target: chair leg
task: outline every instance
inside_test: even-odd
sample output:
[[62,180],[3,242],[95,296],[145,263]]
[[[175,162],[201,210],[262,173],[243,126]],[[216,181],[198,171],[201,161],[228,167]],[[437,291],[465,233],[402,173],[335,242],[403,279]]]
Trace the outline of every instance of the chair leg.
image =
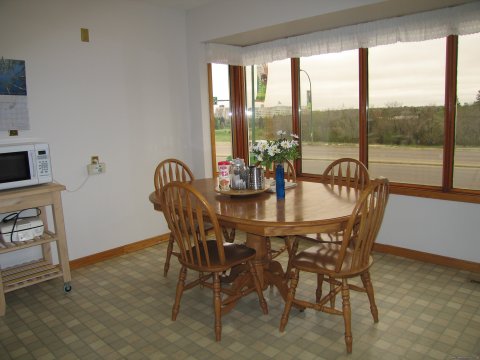
[[175,301],[174,304],[172,311],[172,320],[175,321],[179,311],[180,303],[181,298],[184,290],[185,285],[185,281],[187,272],[187,268],[184,266],[182,266],[179,275],[179,279],[177,284]]
[[264,315],[268,314],[268,307],[265,298],[264,298],[262,289],[258,278],[257,275],[255,267],[251,261],[249,261],[248,264],[250,272],[253,278],[254,285],[256,289],[261,307]]
[[289,259],[292,255],[292,238],[294,242],[294,236],[286,236],[284,239],[285,246],[288,254]]
[[316,296],[316,300],[317,304],[321,299],[322,295],[322,287],[324,279],[324,275],[322,274],[317,274],[317,283]]
[[270,237],[265,237],[265,242],[266,256],[269,263],[272,259],[272,257],[271,242]]
[[299,239],[296,237],[295,237],[293,242],[291,245],[291,247],[288,261],[287,268],[285,274],[285,279],[288,281],[291,275],[292,264],[291,263],[293,259],[293,258],[296,254],[298,247],[299,243]]
[[374,292],[373,287],[370,276],[369,271],[367,271],[362,274],[361,275],[361,279],[364,286],[366,290],[368,298],[370,303],[370,307],[371,313],[375,323],[379,322],[378,314],[378,310],[375,301],[374,296]]
[[[335,307],[336,296],[332,296],[330,299],[330,305],[333,310]],[[335,294],[335,287],[336,285],[334,283],[330,282],[330,292],[331,294]],[[336,280],[331,278],[330,278],[331,281]]]
[[220,341],[221,339],[221,332],[222,328],[221,321],[221,289],[220,278],[219,273],[215,272],[213,275],[213,283],[214,301],[214,305],[215,323],[214,328],[215,326],[215,333],[216,341]]
[[342,279],[342,296],[343,306],[342,306],[345,328],[345,341],[347,350],[347,354],[352,352],[352,343],[353,341],[351,329],[351,310],[350,301],[349,288],[348,284],[347,279]]
[[[270,263],[271,262],[273,258],[272,254],[271,243],[270,237],[265,237],[265,243],[266,255],[268,263]],[[273,288],[273,284],[270,284],[270,290],[274,289]]]
[[285,328],[288,321],[289,315],[293,302],[295,296],[296,288],[298,284],[299,276],[299,270],[295,268],[295,272],[293,277],[291,280],[291,285],[288,293],[286,302],[283,314],[282,315],[280,325],[280,329],[279,327],[280,332],[283,332]]
[[166,258],[164,266],[164,277],[166,277],[168,273],[170,264],[170,261],[173,249],[174,239],[174,238],[171,232],[169,237],[167,251]]

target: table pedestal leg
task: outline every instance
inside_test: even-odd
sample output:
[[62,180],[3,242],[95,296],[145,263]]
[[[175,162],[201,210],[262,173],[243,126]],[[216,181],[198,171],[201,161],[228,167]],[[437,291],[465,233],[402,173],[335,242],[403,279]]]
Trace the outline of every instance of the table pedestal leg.
[[247,233],[246,245],[256,250],[255,266],[262,289],[266,289],[271,284],[277,288],[284,300],[286,300],[288,289],[288,285],[284,275],[283,269],[281,265],[278,261],[271,261],[271,254],[268,253],[267,242],[265,237],[253,234]]
[[266,289],[267,285],[265,281],[264,272],[267,265],[267,252],[265,239],[263,236],[247,233],[246,240],[246,246],[255,249],[256,255],[254,263],[259,281],[261,285],[262,289]]

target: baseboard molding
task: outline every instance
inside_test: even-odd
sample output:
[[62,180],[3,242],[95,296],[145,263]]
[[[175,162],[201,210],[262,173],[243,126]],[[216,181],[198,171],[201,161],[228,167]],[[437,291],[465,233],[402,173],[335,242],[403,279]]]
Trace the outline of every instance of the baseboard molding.
[[385,253],[420,261],[430,263],[436,264],[473,272],[480,273],[480,263],[457,259],[448,257],[409,249],[388,245],[376,243],[374,246],[374,251]]
[[[480,274],[480,263],[472,262],[424,252],[388,245],[376,243],[374,246],[374,251],[380,252],[424,262],[436,264],[469,271]],[[162,242],[168,241],[170,234],[165,234],[136,242],[85,257],[70,261],[70,268],[75,269],[100,262],[112,258],[150,247]]]
[[169,240],[169,234],[164,234],[158,236],[143,240],[116,248],[70,261],[70,269],[76,269],[103,261],[112,258],[133,252],[156,245],[157,244]]

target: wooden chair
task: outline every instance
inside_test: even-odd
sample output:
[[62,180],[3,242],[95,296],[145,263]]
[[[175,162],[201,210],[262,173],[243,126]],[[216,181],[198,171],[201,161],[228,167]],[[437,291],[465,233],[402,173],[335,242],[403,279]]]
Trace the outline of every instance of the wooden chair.
[[[283,332],[287,324],[290,311],[293,304],[301,308],[310,308],[331,314],[342,315],[344,319],[346,348],[349,354],[352,350],[352,342],[350,296],[350,290],[362,291],[367,293],[374,322],[378,322],[378,312],[374,298],[374,292],[369,271],[373,261],[371,254],[374,243],[382,222],[389,193],[388,179],[376,179],[362,194],[351,215],[345,231],[342,243],[321,243],[302,251],[297,254],[298,240],[296,239],[292,246],[292,256],[289,261],[287,271],[294,269],[285,307],[280,324],[280,331]],[[317,274],[316,302],[308,302],[295,297],[300,271]],[[325,279],[331,285],[329,293],[322,297],[322,285]],[[335,297],[339,292],[342,297],[342,310],[336,309],[335,304]],[[360,276],[363,286],[349,284],[348,279]]]
[[[253,263],[256,254],[255,250],[244,245],[223,242],[221,230],[215,212],[202,195],[188,183],[180,182],[172,182],[164,186],[161,200],[167,222],[180,251],[179,260],[181,267],[176,292],[176,296],[172,311],[172,320],[176,320],[179,310],[181,297],[184,291],[200,284],[213,289],[216,340],[221,341],[221,317],[233,308],[238,299],[256,290],[264,314],[268,313],[267,305]],[[249,271],[250,277],[235,290],[222,288],[220,278],[222,274],[233,268],[242,265],[246,266],[244,271]],[[195,270],[202,274],[208,274],[186,284],[187,269]],[[207,228],[210,224],[213,228],[213,240],[208,239]],[[222,299],[222,293],[229,295],[226,299]],[[213,276],[213,282],[206,281]]]
[[[325,183],[329,184],[332,187],[336,185],[344,186],[347,191],[352,189],[357,190],[364,190],[370,183],[370,177],[367,169],[363,163],[356,159],[350,158],[340,158],[329,164],[323,173],[322,177]],[[343,231],[340,232],[309,234],[301,236],[305,239],[318,242],[342,242]]]
[[[186,182],[194,180],[194,176],[190,168],[185,163],[180,160],[172,158],[161,161],[156,168],[154,176],[154,182],[155,190],[159,191],[167,184],[173,181],[179,181]],[[170,234],[164,268],[164,276],[167,276],[170,264],[171,256],[172,254],[178,257],[178,252],[173,251],[174,240],[172,235]],[[226,242],[233,242],[235,238],[235,228],[229,231],[225,228],[222,228]]]
[[[165,185],[173,181],[180,181],[185,182],[194,180],[194,175],[188,166],[182,161],[177,159],[169,158],[160,162],[156,168],[154,176],[154,185],[156,191],[161,191]],[[167,276],[170,264],[172,254],[178,257],[179,253],[173,251],[174,241],[173,235],[170,233],[167,250],[166,258],[164,266],[164,276]]]

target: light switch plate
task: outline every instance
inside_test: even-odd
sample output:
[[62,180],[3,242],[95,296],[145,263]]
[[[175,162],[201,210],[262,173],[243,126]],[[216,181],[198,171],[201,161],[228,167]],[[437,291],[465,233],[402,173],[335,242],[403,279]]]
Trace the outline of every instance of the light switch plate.
[[87,28],[81,28],[81,41],[84,42],[89,42],[89,29]]

